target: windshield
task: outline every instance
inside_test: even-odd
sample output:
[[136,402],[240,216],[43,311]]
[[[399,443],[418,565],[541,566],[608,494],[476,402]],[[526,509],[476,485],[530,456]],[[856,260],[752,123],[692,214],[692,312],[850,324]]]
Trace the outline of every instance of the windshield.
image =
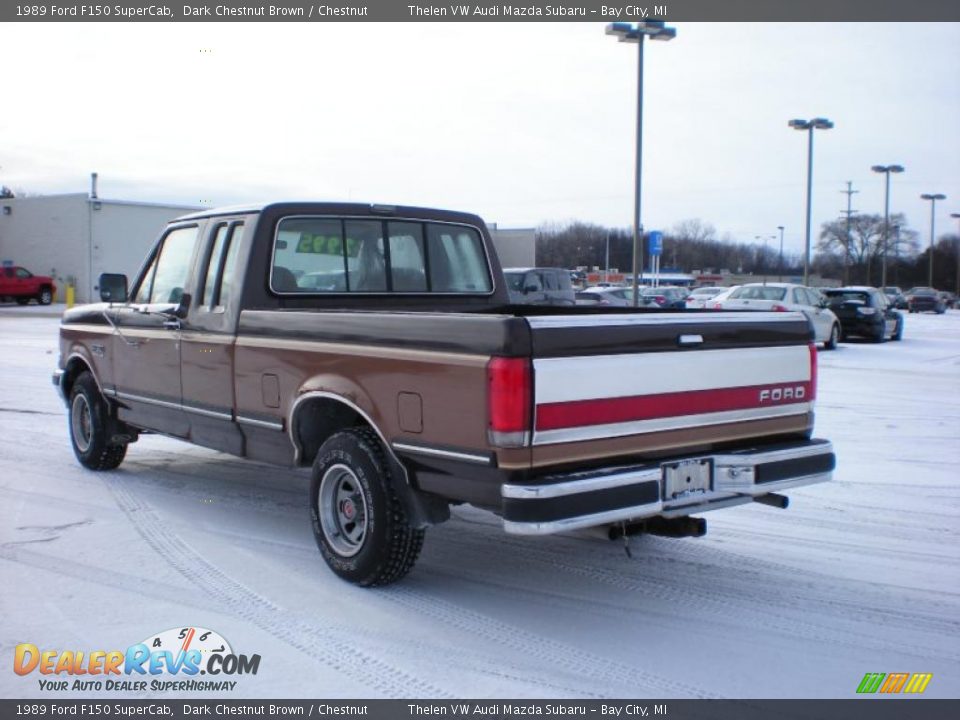
[[759,300],[778,301],[783,299],[786,293],[786,289],[781,287],[765,286],[744,286],[730,294],[730,299],[746,299]]

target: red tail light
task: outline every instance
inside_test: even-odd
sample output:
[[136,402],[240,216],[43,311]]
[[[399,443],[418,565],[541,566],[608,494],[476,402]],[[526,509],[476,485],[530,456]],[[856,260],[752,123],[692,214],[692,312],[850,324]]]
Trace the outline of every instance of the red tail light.
[[488,417],[490,440],[493,445],[503,447],[521,447],[526,444],[531,426],[532,390],[532,372],[529,359],[520,358],[504,358],[496,357],[491,359],[488,365],[488,393],[489,413]]
[[818,372],[818,352],[815,343],[809,343],[810,369],[810,386],[809,399],[812,403],[816,399]]
[[772,307],[771,310],[777,312],[787,312],[788,308],[780,304],[775,303]]

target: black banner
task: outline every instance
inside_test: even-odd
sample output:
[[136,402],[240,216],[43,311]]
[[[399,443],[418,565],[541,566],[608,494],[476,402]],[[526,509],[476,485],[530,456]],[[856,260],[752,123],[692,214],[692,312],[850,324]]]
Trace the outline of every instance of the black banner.
[[650,2],[624,3],[593,0],[520,0],[514,4],[495,2],[426,2],[422,0],[368,0],[364,2],[346,2],[342,0],[314,3],[297,0],[234,0],[175,2],[160,0],[124,0],[117,2],[86,3],[75,0],[36,0],[32,2],[6,2],[0,5],[0,21],[55,22],[334,22],[346,21],[479,22],[558,21],[634,22],[655,19],[669,21],[875,21],[889,22],[960,21],[960,4],[955,0],[705,0],[657,0]]

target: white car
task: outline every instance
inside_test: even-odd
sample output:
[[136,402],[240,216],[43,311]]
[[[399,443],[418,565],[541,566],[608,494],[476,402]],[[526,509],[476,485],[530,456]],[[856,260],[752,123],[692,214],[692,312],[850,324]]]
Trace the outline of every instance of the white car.
[[694,288],[686,298],[685,303],[687,309],[702,309],[708,307],[708,301],[716,297],[727,290],[727,288],[710,286],[708,287]]
[[826,300],[816,289],[794,284],[778,283],[755,283],[742,285],[717,303],[724,310],[795,311],[803,312],[810,321],[814,330],[815,342],[824,344],[825,349],[831,350],[836,348],[841,332],[839,320],[833,312],[828,309]]

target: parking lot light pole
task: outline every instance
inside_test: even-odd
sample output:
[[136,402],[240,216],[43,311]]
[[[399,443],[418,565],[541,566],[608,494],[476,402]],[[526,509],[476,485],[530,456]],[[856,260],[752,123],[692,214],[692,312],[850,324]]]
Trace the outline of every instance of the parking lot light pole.
[[639,279],[642,267],[643,252],[641,242],[641,190],[642,144],[643,78],[644,37],[648,37],[652,40],[670,41],[676,36],[676,29],[667,26],[661,21],[642,21],[634,25],[630,23],[612,23],[607,25],[605,34],[618,37],[619,42],[634,43],[638,44],[637,114],[636,129],[635,196],[633,236],[633,307],[639,307]]
[[947,198],[944,194],[936,193],[938,194],[922,194],[921,199],[927,200],[931,201],[930,238],[930,244],[929,249],[930,255],[929,259],[928,282],[929,287],[934,287],[933,282],[933,272],[934,262],[933,257],[934,253],[935,233],[935,205],[937,200],[943,200]]
[[783,278],[783,250],[784,232],[785,226],[778,226],[780,242],[779,248],[778,267],[778,282],[782,282]]
[[[955,293],[960,299],[960,229],[958,229],[958,233],[955,245],[956,245],[957,267],[955,282]],[[960,213],[951,213],[951,217],[960,221]],[[959,222],[957,226],[960,226]]]
[[813,135],[815,129],[827,130],[834,127],[834,123],[826,118],[814,118],[810,120],[793,119],[788,122],[788,126],[798,130],[805,130],[809,132],[808,142],[807,185],[804,263],[803,284],[808,285],[809,279],[810,240],[811,224],[812,196]]
[[[873,165],[870,170],[885,174],[885,206],[883,231],[882,260],[881,280],[880,287],[885,287],[887,283],[887,259],[889,239],[889,208],[890,186],[890,173],[904,173],[904,167],[900,165]],[[867,282],[870,283],[870,278],[867,278]]]

